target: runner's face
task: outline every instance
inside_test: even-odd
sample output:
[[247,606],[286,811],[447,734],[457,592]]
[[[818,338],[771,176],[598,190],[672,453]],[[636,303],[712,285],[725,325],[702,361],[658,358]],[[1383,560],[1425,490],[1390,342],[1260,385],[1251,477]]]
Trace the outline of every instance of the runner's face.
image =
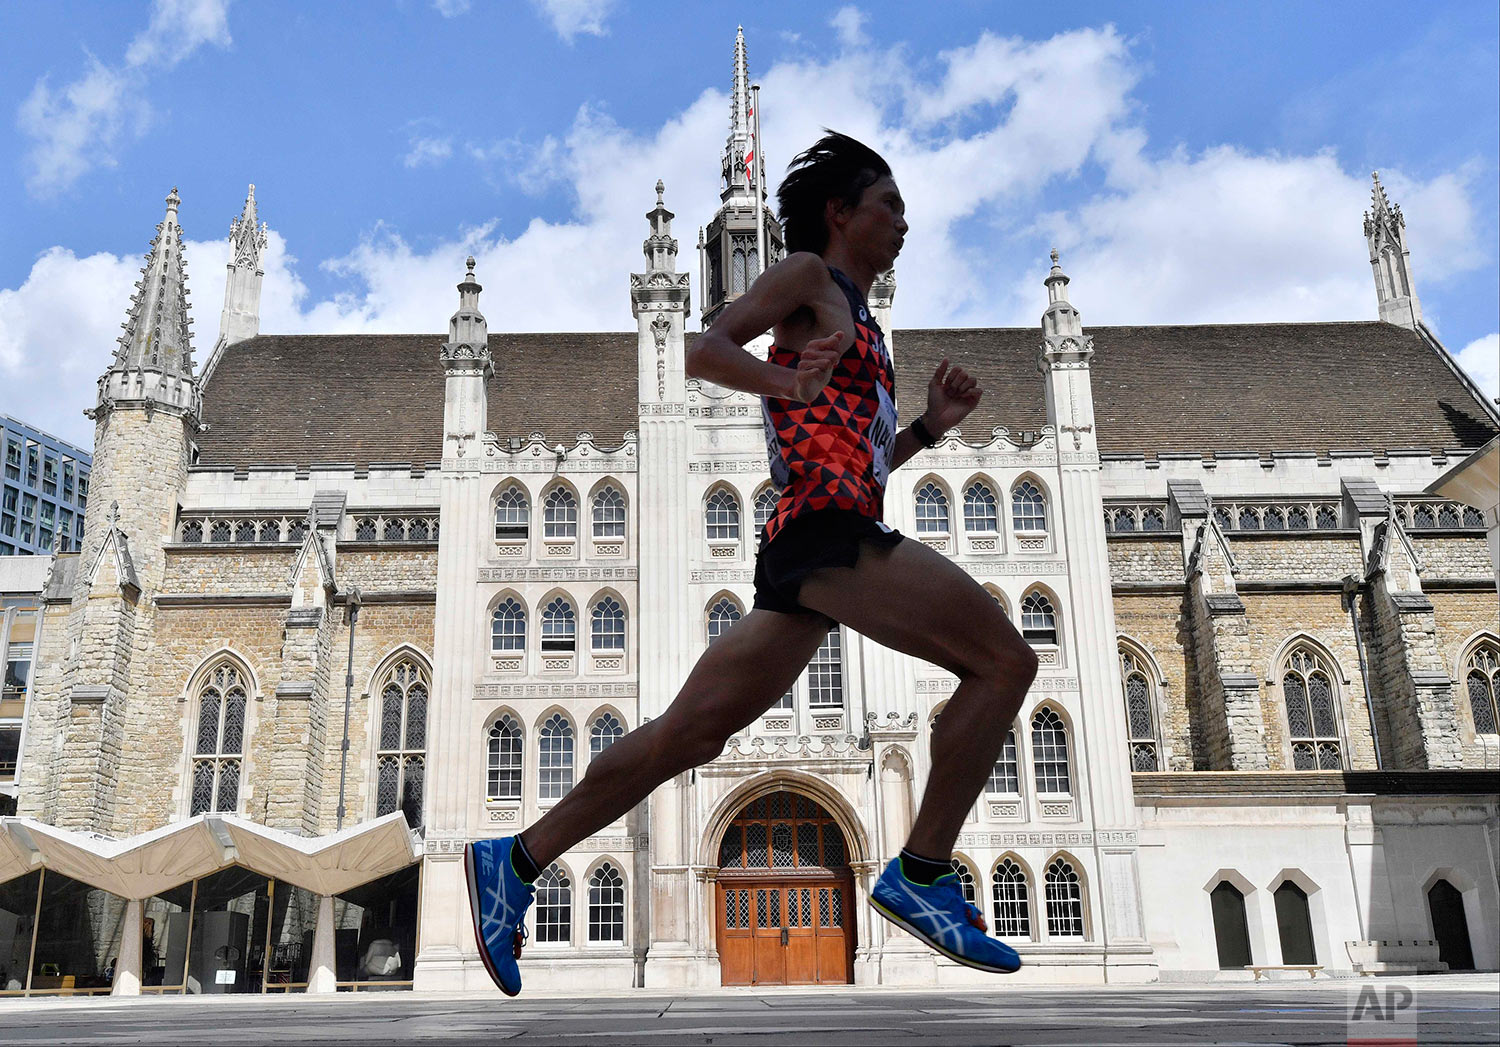
[[904,217],[905,203],[892,177],[883,176],[865,190],[858,205],[844,212],[848,218],[844,233],[852,243],[870,252],[875,269],[881,271],[890,268],[903,245],[908,226]]

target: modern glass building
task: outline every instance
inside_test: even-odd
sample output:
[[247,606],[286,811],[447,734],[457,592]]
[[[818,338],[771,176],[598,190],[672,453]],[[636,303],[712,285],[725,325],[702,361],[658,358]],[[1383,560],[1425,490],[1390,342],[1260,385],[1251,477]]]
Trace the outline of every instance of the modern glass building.
[[0,414],[0,439],[4,453],[3,480],[0,487],[0,555],[48,554],[54,551],[76,551],[82,538],[92,458],[87,452],[9,416]]

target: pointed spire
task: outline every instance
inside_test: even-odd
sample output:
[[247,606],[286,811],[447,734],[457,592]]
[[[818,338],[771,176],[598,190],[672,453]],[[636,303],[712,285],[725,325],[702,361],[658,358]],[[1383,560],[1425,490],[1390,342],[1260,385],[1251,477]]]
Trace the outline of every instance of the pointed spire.
[[264,275],[262,263],[263,253],[268,241],[266,224],[258,222],[254,183],[250,184],[242,214],[232,221],[230,236],[230,256],[218,340],[204,372],[205,383],[217,364],[223,347],[253,337],[259,333],[259,311],[262,279]]
[[190,323],[185,265],[182,250],[182,232],[177,215],[180,198],[175,186],[166,198],[167,209],[164,221],[159,224],[133,297],[114,361],[114,369],[150,369],[169,375],[191,377],[193,368]]
[[1412,277],[1408,246],[1405,239],[1405,222],[1399,206],[1390,203],[1377,171],[1372,173],[1371,210],[1364,213],[1364,230],[1377,291],[1377,304],[1381,320],[1415,330],[1421,319],[1421,308]]
[[675,215],[664,206],[664,183],[659,179],[655,184],[656,196],[656,207],[646,215],[650,224],[650,232],[643,245],[643,251],[647,260],[647,273],[662,272],[675,273],[678,245],[671,232],[671,222]]
[[440,356],[449,370],[466,370],[477,366],[488,374],[491,368],[491,358],[488,346],[487,322],[479,307],[479,296],[482,289],[475,276],[475,259],[470,255],[466,260],[466,274],[457,287],[460,294],[460,304],[450,320],[450,334],[448,342],[443,345]]
[[1060,264],[1058,251],[1054,246],[1049,253],[1053,265],[1044,281],[1048,295],[1048,305],[1042,320],[1044,334],[1053,337],[1082,336],[1082,328],[1079,313],[1070,302],[1067,289],[1070,279],[1064,272]]
[[751,96],[746,49],[743,30],[741,25],[737,31],[734,60],[729,133],[722,159],[722,175],[721,198],[728,204],[731,200],[753,206],[750,184],[745,162],[752,140]]
[[247,196],[242,214],[231,222],[231,263],[260,269],[262,253],[267,244],[267,226],[263,223],[257,224],[257,210],[255,196],[255,186],[252,182],[248,187]]

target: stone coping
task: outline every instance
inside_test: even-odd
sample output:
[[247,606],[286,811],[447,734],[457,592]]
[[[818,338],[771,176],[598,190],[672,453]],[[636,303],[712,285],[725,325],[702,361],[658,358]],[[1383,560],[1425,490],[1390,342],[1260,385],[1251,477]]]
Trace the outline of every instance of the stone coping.
[[1493,800],[1500,785],[1500,776],[1493,770],[1457,769],[1449,770],[1383,771],[1314,771],[1244,772],[1222,771],[1176,772],[1133,772],[1132,787],[1137,798],[1222,796],[1256,798],[1272,796],[1341,795],[1420,795],[1433,796],[1480,795]]

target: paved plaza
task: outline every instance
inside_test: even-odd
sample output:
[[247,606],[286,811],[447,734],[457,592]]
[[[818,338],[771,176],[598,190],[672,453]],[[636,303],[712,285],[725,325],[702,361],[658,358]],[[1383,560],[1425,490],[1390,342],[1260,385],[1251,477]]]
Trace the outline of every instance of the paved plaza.
[[[636,991],[599,997],[524,995],[516,1000],[476,995],[341,995],[333,997],[0,1001],[0,1042],[8,1044],[358,1044],[376,1047],[410,1043],[547,1045],[696,1044],[876,1045],[1127,1044],[1346,1044],[1354,1034],[1428,1044],[1487,1044],[1500,1043],[1500,978],[1490,975],[1384,981],[1198,986],[1097,987],[1066,989],[908,991],[880,989],[741,991],[664,995]],[[1394,1022],[1380,1025],[1381,1011],[1366,1012],[1367,1022],[1356,1030],[1349,1024],[1349,1006],[1362,990],[1373,990],[1366,1002],[1407,998],[1411,1000]]]

